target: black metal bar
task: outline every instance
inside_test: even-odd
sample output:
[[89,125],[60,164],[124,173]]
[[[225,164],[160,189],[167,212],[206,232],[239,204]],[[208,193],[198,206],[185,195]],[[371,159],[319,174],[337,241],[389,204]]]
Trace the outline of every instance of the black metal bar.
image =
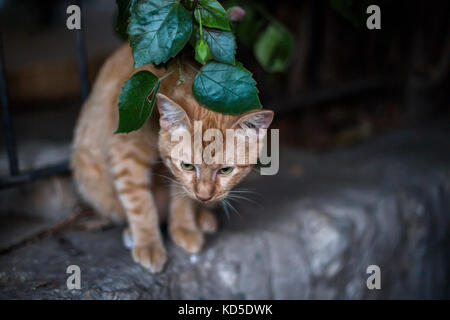
[[[89,88],[88,71],[87,64],[85,43],[83,27],[83,16],[81,13],[81,29],[76,31],[76,45],[78,68],[80,81],[81,97],[83,103],[87,98],[89,93]],[[81,2],[83,2],[79,0],[74,2],[82,9]]]
[[[3,189],[29,182],[50,177],[51,176],[70,172],[70,168],[69,161],[65,161],[61,163],[38,169],[30,170],[20,173],[18,164],[16,146],[12,127],[7,90],[7,86],[4,67],[3,50],[2,38],[0,32],[0,93],[2,112],[2,118],[6,141],[10,171],[10,176],[0,177],[0,189]],[[83,29],[76,30],[76,46],[77,60],[80,83],[81,98],[83,103],[87,99],[89,92],[89,87],[88,72],[86,54],[85,42]],[[76,0],[75,4],[81,8],[81,0]]]
[[2,35],[0,31],[0,98],[2,114],[2,121],[4,134],[8,157],[10,174],[13,176],[19,174],[19,170],[17,154],[15,139],[11,120],[9,103],[5,71],[5,67]]
[[288,116],[301,112],[308,107],[338,101],[343,99],[354,98],[371,92],[376,93],[383,91],[399,92],[401,86],[400,81],[393,79],[382,78],[369,78],[356,80],[326,88],[322,88],[307,92],[298,94],[295,96],[282,100],[277,100],[266,104],[267,106],[276,105],[281,107],[276,113],[277,118]]
[[69,161],[63,161],[61,163],[38,169],[23,172],[17,175],[4,177],[0,177],[0,190],[3,189],[34,181],[41,179],[47,178],[54,175],[60,174],[69,173],[70,171]]

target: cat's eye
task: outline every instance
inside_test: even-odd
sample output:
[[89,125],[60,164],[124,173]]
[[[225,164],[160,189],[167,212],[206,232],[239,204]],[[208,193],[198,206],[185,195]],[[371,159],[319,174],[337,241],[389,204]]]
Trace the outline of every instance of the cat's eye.
[[228,175],[232,172],[234,168],[232,167],[224,167],[220,169],[219,168],[219,173],[224,175]]
[[183,162],[181,162],[181,166],[183,170],[188,171],[192,171],[194,170],[194,166],[191,164]]

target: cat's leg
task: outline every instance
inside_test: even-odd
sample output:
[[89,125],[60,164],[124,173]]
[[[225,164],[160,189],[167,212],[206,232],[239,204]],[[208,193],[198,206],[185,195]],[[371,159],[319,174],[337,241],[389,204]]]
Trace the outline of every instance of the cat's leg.
[[[77,189],[83,200],[91,206],[103,217],[118,222],[123,222],[126,218],[125,212],[119,200],[116,195],[116,191],[112,183],[107,163],[98,153],[96,148],[81,147],[79,143],[74,145],[71,164],[74,179]],[[98,188],[100,184],[102,187]]]
[[198,212],[197,219],[197,223],[199,227],[203,232],[208,233],[216,233],[218,224],[217,219],[213,212],[208,208],[204,207],[200,207]]
[[204,238],[202,230],[199,229],[196,219],[196,211],[197,207],[195,201],[189,198],[177,196],[177,187],[172,187],[172,197],[170,205],[169,220],[169,232],[172,239],[177,245],[189,253],[198,253],[201,249],[204,243]]
[[124,147],[117,144],[111,147],[110,154],[114,184],[119,198],[125,210],[131,233],[133,246],[132,253],[134,260],[154,272],[160,272],[166,261],[166,252],[162,242],[159,226],[157,208],[152,194],[150,190],[150,157],[146,159],[146,155],[139,155],[138,151],[134,152]]

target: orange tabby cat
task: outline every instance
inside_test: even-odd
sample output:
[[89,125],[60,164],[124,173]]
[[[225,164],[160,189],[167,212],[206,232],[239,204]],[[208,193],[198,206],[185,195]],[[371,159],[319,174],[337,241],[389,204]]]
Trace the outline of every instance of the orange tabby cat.
[[[169,233],[174,242],[189,253],[198,253],[204,244],[204,233],[216,231],[217,221],[208,208],[210,204],[225,199],[229,191],[251,170],[252,164],[222,166],[205,164],[193,165],[192,159],[173,158],[170,154],[176,143],[171,141],[171,134],[176,130],[185,130],[193,134],[193,121],[202,121],[202,130],[217,128],[225,134],[226,128],[268,128],[273,118],[273,112],[268,110],[254,110],[239,116],[221,114],[208,110],[197,103],[192,94],[191,88],[195,71],[183,64],[181,68],[185,81],[181,82],[177,63],[170,64],[167,70],[148,65],[134,70],[132,54],[128,45],[124,45],[109,58],[101,69],[90,96],[83,106],[75,131],[72,160],[72,166],[77,187],[83,198],[101,214],[116,221],[127,220],[129,227],[125,234],[131,236],[133,259],[153,272],[161,271],[166,261],[166,253],[161,237],[159,225],[168,210]],[[157,100],[158,112],[154,111],[150,118],[142,128],[129,134],[113,134],[118,124],[118,100],[123,84],[135,71],[148,70],[160,77],[174,71],[162,81]],[[171,176],[169,188],[165,188],[160,173],[161,167],[157,160],[161,158]]]

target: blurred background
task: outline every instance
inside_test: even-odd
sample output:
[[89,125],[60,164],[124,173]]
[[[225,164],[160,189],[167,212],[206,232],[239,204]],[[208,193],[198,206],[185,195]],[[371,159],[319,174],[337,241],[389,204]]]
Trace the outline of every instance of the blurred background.
[[[450,3],[446,1],[368,1],[364,0],[220,1],[226,9],[238,4],[247,12],[242,20],[234,26],[238,42],[237,58],[255,75],[263,107],[275,110],[274,128],[280,129],[280,173],[274,177],[251,175],[244,186],[254,189],[256,205],[245,201],[235,205],[240,214],[228,219],[218,210],[223,226],[201,255],[188,257],[169,244],[171,259],[164,275],[153,276],[135,266],[120,242],[120,228],[105,226],[87,209],[78,203],[67,167],[73,130],[81,105],[83,83],[91,85],[104,60],[123,43],[123,38],[115,29],[116,5],[114,0],[63,1],[59,0],[0,0],[1,46],[5,79],[2,89],[2,114],[0,155],[0,298],[125,298],[172,298],[303,299],[450,298],[450,220],[449,216],[450,138],[449,114],[450,76]],[[83,290],[72,292],[65,290],[65,265],[78,264],[88,270]],[[82,31],[68,30],[66,8],[71,4],[82,4]],[[374,263],[382,269],[382,290],[368,290],[366,268]],[[381,30],[368,30],[366,8],[374,3],[381,8]],[[18,171],[14,168],[7,150],[18,158]],[[8,109],[11,122],[5,114]]]

